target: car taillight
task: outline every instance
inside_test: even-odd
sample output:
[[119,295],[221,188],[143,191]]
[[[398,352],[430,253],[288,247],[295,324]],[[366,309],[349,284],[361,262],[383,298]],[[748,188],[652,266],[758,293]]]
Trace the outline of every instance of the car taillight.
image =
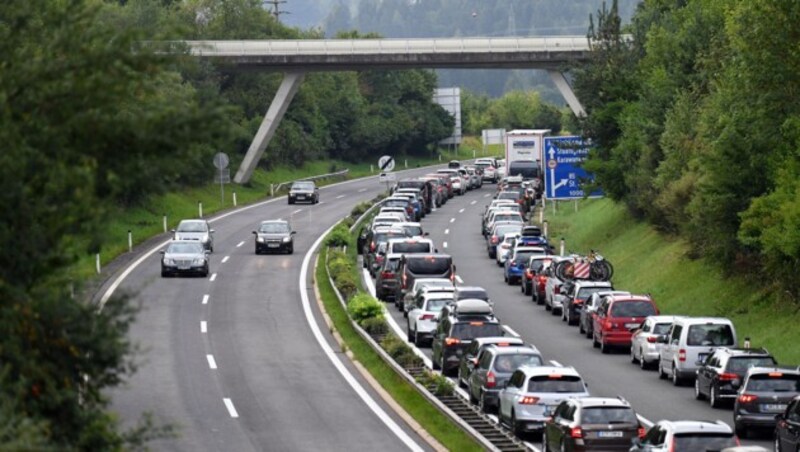
[[515,267],[517,265],[515,260],[513,260],[510,262],[510,266]]
[[739,379],[738,375],[734,373],[723,373],[719,375],[719,380],[722,381],[734,381]]
[[403,289],[407,289],[407,276],[404,272],[402,275],[402,287]]
[[457,345],[461,343],[461,340],[457,338],[451,337],[447,337],[445,340],[445,344],[446,346],[450,346]]
[[643,439],[646,434],[646,429],[643,427],[639,427],[637,433],[639,439]]
[[678,357],[679,361],[684,362],[686,361],[686,350],[684,349],[680,349],[678,353]]
[[528,396],[524,396],[519,400],[519,404],[526,405],[532,405],[536,404],[539,400],[539,398],[538,397]]
[[582,436],[583,436],[581,427],[572,427],[570,431],[570,437],[576,439],[582,438]]
[[495,374],[491,371],[490,370],[487,374],[486,387],[489,388],[494,388],[496,385],[496,379]]
[[370,247],[370,251],[373,252],[375,251],[376,247],[376,246],[375,242],[371,242]]
[[743,394],[739,395],[738,400],[741,403],[749,403],[753,402],[759,398],[755,395],[751,394]]
[[669,450],[668,452],[675,452],[675,438],[673,438],[670,443]]
[[395,276],[395,274],[393,272],[385,271],[381,273],[381,277],[385,279],[392,278],[396,277]]
[[492,236],[491,241],[491,243],[496,245],[498,242],[498,237],[496,236]]
[[420,316],[419,320],[432,320],[434,319],[434,315],[432,314],[424,314]]
[[560,294],[560,285],[556,285],[555,287],[554,285],[554,294]]
[[614,325],[610,319],[605,319],[603,323],[602,328],[605,330],[609,330],[613,329]]
[[647,340],[648,343],[656,343],[657,339],[656,336],[648,336],[646,340]]

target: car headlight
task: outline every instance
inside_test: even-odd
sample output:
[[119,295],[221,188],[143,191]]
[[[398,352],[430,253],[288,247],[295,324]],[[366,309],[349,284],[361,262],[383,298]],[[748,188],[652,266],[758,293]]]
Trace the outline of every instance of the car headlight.
[[287,237],[289,236],[285,237],[284,236],[283,241],[285,243],[289,243],[291,241],[291,237]]
[[196,258],[193,260],[193,264],[196,265],[204,265],[205,263],[205,259],[203,258]]
[[168,258],[164,258],[163,261],[164,265],[174,265],[173,259]]
[[207,243],[210,239],[211,238],[207,235],[201,238],[201,242],[203,243]]
[[265,238],[260,236],[258,236],[256,240],[260,243],[264,243],[265,242]]

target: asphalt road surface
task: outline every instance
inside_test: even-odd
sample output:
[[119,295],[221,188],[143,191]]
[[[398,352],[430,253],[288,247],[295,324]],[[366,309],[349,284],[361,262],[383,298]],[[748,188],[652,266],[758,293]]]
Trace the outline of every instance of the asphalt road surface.
[[[386,188],[374,177],[321,188],[320,205],[287,205],[285,197],[211,220],[215,233],[215,251],[211,258],[211,275],[207,278],[160,278],[160,248],[150,249],[118,284],[118,293],[129,293],[142,309],[129,335],[141,348],[138,371],[125,385],[112,393],[112,407],[126,427],[135,425],[143,413],[151,413],[157,424],[175,426],[176,437],[151,442],[151,449],[184,451],[311,450],[351,451],[356,450],[428,450],[428,446],[387,408],[367,386],[332,339],[319,314],[308,274],[301,274],[301,266],[311,246],[335,222],[348,214],[355,204],[372,198]],[[296,231],[293,255],[255,255],[252,232],[261,219],[290,218]],[[408,175],[430,172],[417,169],[404,174]]]

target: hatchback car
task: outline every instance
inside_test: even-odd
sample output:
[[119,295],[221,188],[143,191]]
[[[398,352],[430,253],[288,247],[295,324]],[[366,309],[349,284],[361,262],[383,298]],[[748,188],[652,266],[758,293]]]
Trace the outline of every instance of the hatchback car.
[[722,347],[710,354],[696,372],[695,385],[695,397],[699,400],[708,398],[711,406],[715,408],[720,407],[725,401],[732,402],[736,398],[742,381],[750,367],[773,367],[777,365],[775,360],[765,349],[746,349]]
[[309,202],[312,204],[316,204],[320,202],[319,191],[314,181],[294,181],[291,186],[287,198],[289,204],[293,204],[297,202]]
[[660,350],[658,370],[659,377],[663,379],[670,377],[675,386],[681,385],[684,380],[695,378],[697,369],[714,350],[721,347],[735,347],[738,343],[735,329],[731,320],[726,318],[690,317],[683,317],[674,321],[667,335],[658,337],[657,341],[664,344]]
[[415,298],[414,303],[407,315],[407,340],[418,346],[430,343],[437,326],[437,319],[442,309],[448,304],[453,302],[453,291],[436,290],[432,287],[431,290],[423,291]]
[[643,451],[652,452],[707,451],[720,451],[728,447],[738,446],[739,442],[730,426],[719,420],[715,422],[686,420],[687,421],[672,421],[662,420],[650,427],[641,440],[637,440],[629,450],[633,452]]
[[660,349],[662,345],[657,342],[658,337],[667,333],[677,316],[651,316],[647,317],[637,330],[633,332],[631,340],[631,362],[639,364],[640,368],[644,370],[655,366],[658,360]]
[[797,450],[800,446],[800,397],[795,397],[788,405],[785,411],[775,417],[777,423],[774,435],[774,448],[776,452],[790,451]]
[[[734,403],[733,418],[735,431],[740,438],[748,438],[750,429],[761,428],[775,429],[780,420],[777,415],[786,413],[787,409],[800,393],[800,369],[794,368],[790,369],[771,367],[754,367],[749,369],[744,378]],[[800,425],[800,410],[794,416],[795,421]],[[785,449],[791,450],[791,448],[784,446]],[[777,444],[775,450],[780,450]]]
[[520,338],[511,336],[507,337],[501,336],[496,337],[489,337],[477,338],[473,340],[469,347],[467,347],[460,361],[457,381],[460,387],[466,388],[469,377],[476,364],[478,363],[477,358],[483,348],[487,347],[494,344],[505,344],[502,346],[520,346],[524,345],[524,341]]
[[209,262],[208,251],[204,249],[201,243],[194,241],[170,241],[165,250],[161,251],[162,256],[161,261],[161,276],[166,277],[172,275],[187,274],[191,274],[203,276],[208,276],[209,272]]
[[519,436],[529,432],[541,432],[547,419],[551,416],[554,409],[563,401],[570,398],[581,398],[589,396],[588,388],[577,371],[571,367],[543,366],[534,367],[524,366],[514,371],[505,387],[499,392],[499,410],[498,415],[501,422],[509,425],[514,433]]
[[195,241],[202,244],[206,251],[213,252],[214,248],[214,240],[213,235],[215,231],[210,226],[206,220],[198,219],[190,219],[186,220],[182,220],[177,227],[171,231],[173,234],[173,240],[180,241]]
[[593,324],[593,347],[600,347],[602,353],[608,353],[612,347],[624,347],[627,351],[630,347],[631,343],[632,330],[636,329],[646,317],[659,314],[655,304],[648,296],[633,295],[627,296],[607,296],[598,309]]
[[255,237],[255,254],[260,254],[263,252],[285,252],[289,254],[293,254],[293,240],[296,232],[292,230],[291,226],[288,221],[282,220],[271,220],[261,222],[257,230],[252,231]]
[[523,345],[512,346],[499,343],[484,348],[473,362],[473,368],[469,375],[467,383],[467,390],[471,404],[476,402],[484,413],[496,412],[498,405],[498,394],[515,370],[523,366],[541,366],[544,362],[541,354],[535,347]]
[[551,418],[546,421],[542,438],[542,451],[585,451],[589,450],[616,451],[628,451],[635,440],[644,436],[645,430],[641,425],[635,412],[629,403],[621,398],[610,398],[588,397],[586,398],[565,400],[556,407]]
[[402,254],[389,254],[384,256],[382,265],[376,273],[375,289],[376,293],[376,298],[383,301],[392,301],[396,295],[399,284],[399,275],[397,271],[399,266],[399,262]]

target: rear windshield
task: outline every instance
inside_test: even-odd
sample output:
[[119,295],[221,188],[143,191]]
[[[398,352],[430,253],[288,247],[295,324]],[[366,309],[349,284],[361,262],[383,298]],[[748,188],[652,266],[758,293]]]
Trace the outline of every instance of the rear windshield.
[[508,221],[517,221],[521,222],[522,220],[520,215],[518,214],[498,214],[494,217],[495,222]]
[[450,302],[452,302],[452,298],[443,298],[439,299],[430,299],[429,298],[426,311],[437,312],[442,311],[442,308]]
[[703,324],[699,325],[694,325],[690,326],[688,332],[687,345],[694,346],[731,346],[735,345],[731,328],[729,324]]
[[390,259],[386,261],[385,260],[383,270],[393,272],[397,270],[399,266],[399,259]]
[[527,267],[528,262],[531,256],[544,254],[543,252],[525,251],[523,252],[518,252],[515,257],[514,260],[517,264],[522,266]]
[[529,267],[533,272],[538,274],[543,268],[545,265],[550,263],[552,259],[534,259]]
[[778,372],[773,377],[768,374],[756,374],[751,376],[746,387],[746,391],[759,392],[800,392],[800,376],[793,374],[785,374]]
[[502,192],[504,193],[500,193],[497,197],[497,199],[508,199],[517,200],[520,196],[521,195],[517,192]]
[[742,373],[746,373],[749,368],[754,367],[770,367],[775,366],[776,362],[770,357],[734,357],[729,360],[727,368],[729,372]]
[[503,331],[500,325],[496,323],[489,323],[481,321],[471,321],[469,322],[462,322],[453,324],[452,330],[450,336],[463,340],[471,340],[476,338],[501,336],[503,335]]
[[423,235],[423,231],[421,226],[413,226],[410,225],[406,226],[402,226],[402,228],[405,234],[411,237],[421,236]]
[[499,237],[503,237],[507,234],[512,233],[517,233],[521,230],[519,225],[504,225],[502,226],[498,226],[495,230],[495,234]]
[[494,368],[497,372],[510,373],[524,365],[537,366],[542,366],[542,358],[538,355],[527,353],[520,353],[518,354],[506,354],[498,355],[495,359]]
[[408,202],[403,200],[389,200],[384,202],[383,206],[386,207],[401,207],[405,208],[408,204]]
[[582,423],[587,424],[638,424],[638,420],[633,410],[628,407],[586,407],[582,412],[581,417]]
[[612,305],[610,316],[613,317],[644,317],[656,314],[656,310],[652,303],[645,301],[626,301],[622,302],[617,302]]
[[433,251],[430,246],[430,243],[426,242],[400,242],[398,243],[393,243],[391,252],[396,253],[429,253]]
[[452,259],[449,257],[443,257],[425,256],[427,257],[416,259],[407,259],[407,270],[414,274],[422,274],[439,275],[449,273],[451,267]]
[[488,295],[486,291],[480,290],[462,290],[458,292],[458,299],[478,299],[487,300],[489,299]]
[[520,175],[525,179],[529,179],[539,177],[540,172],[538,167],[536,163],[532,161],[530,162],[517,161],[511,163],[509,167],[508,174],[509,176]]
[[425,182],[423,181],[402,181],[398,182],[398,188],[420,188],[424,186]]
[[551,375],[537,376],[531,378],[528,383],[528,392],[551,393],[569,393],[584,392],[585,388],[583,383],[580,377],[572,376],[562,376],[555,378]]
[[680,451],[719,451],[727,447],[732,447],[737,446],[735,438],[732,434],[710,434],[691,433],[687,434],[677,434],[674,438],[674,447],[671,447],[671,450]]
[[373,241],[377,244],[386,242],[392,238],[398,238],[402,237],[402,234],[391,232],[387,232],[381,233],[379,232],[374,234]]
[[654,326],[653,330],[653,334],[659,335],[663,335],[668,333],[672,324],[670,323],[659,323]]
[[610,290],[610,287],[591,287],[587,288],[581,288],[576,296],[576,298],[584,300],[588,299],[592,294],[597,292]]

